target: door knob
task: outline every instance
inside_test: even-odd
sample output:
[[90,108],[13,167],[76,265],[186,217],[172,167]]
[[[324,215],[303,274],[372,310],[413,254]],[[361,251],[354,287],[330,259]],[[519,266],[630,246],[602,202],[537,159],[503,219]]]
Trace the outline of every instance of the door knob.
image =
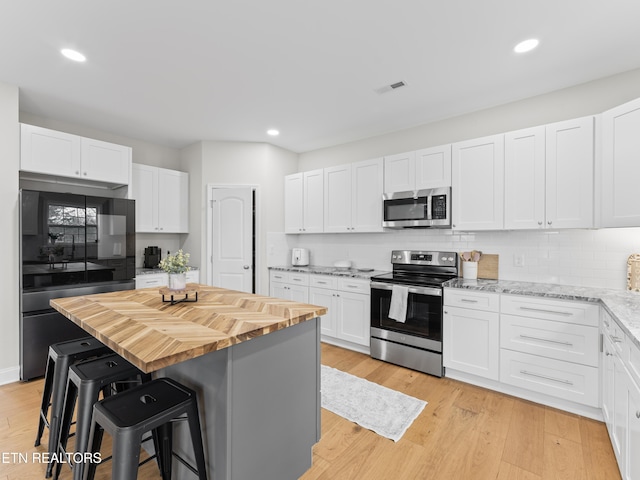
[[251,267],[249,265],[245,265],[244,264],[243,269],[247,270]]

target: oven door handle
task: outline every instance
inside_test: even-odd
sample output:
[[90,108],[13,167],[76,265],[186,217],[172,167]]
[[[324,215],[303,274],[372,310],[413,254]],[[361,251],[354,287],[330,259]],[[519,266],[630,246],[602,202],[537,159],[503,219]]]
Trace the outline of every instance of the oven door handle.
[[[408,292],[411,293],[427,295],[432,296],[442,296],[442,289],[433,287],[420,287],[410,286],[408,288]],[[392,290],[393,284],[377,282],[371,282],[371,289],[386,290]]]

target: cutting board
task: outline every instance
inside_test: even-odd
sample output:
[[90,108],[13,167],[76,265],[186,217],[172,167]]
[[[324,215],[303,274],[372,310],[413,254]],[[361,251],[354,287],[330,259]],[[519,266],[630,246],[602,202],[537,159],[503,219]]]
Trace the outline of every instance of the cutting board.
[[478,266],[478,279],[498,279],[499,267],[499,255],[495,254],[485,254],[483,253],[479,261]]
[[633,254],[629,256],[627,263],[628,268],[627,275],[627,289],[636,292],[640,292],[640,254]]

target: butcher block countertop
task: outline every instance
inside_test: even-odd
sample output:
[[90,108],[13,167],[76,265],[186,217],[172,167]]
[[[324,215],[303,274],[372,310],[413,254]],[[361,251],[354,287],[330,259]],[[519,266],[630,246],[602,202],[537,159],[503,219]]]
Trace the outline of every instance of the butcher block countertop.
[[[199,284],[188,284],[186,288],[198,290],[197,302],[186,302],[173,305],[164,302],[158,288],[150,288],[55,299],[49,301],[52,307],[133,364],[147,373],[295,325],[327,313],[327,308]],[[177,293],[176,299],[184,297]],[[194,299],[193,292],[188,298]]]

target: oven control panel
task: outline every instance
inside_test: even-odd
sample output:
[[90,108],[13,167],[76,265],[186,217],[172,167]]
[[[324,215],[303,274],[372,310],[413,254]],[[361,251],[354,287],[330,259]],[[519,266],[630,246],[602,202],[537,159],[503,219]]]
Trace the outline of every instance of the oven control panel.
[[417,251],[405,250],[393,250],[391,257],[391,264],[398,264],[429,265],[434,266],[457,266],[458,260],[456,252]]

